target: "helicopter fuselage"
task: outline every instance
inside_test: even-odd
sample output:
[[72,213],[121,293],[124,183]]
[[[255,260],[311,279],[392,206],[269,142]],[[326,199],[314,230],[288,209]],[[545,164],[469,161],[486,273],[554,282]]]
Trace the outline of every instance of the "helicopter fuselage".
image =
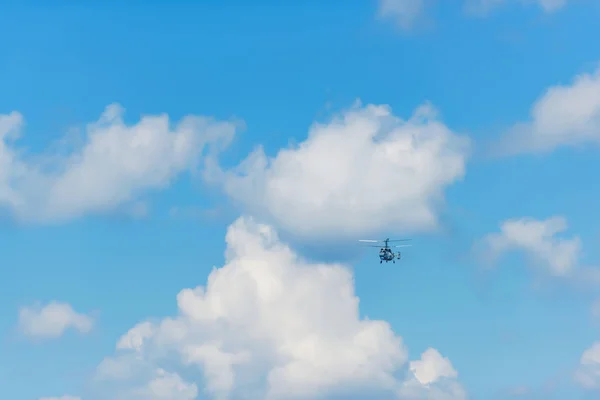
[[395,263],[396,258],[400,259],[400,253],[396,254],[390,249],[388,248],[382,248],[379,254],[380,262],[381,264],[384,260],[386,263],[391,261]]

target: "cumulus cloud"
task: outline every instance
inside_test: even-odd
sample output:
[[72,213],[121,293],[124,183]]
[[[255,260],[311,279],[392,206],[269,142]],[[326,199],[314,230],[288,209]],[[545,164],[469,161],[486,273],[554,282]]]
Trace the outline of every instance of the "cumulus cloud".
[[600,67],[592,73],[587,73],[577,76],[570,85],[557,85],[549,88],[535,103],[532,108],[530,121],[516,125],[509,130],[503,140],[500,150],[503,154],[512,154],[528,152],[537,153],[549,152],[560,146],[579,146],[587,144],[600,145]]
[[565,238],[557,236],[568,229],[566,218],[556,216],[543,220],[535,220],[530,218],[512,219],[503,222],[500,227],[500,232],[488,234],[479,244],[479,251],[492,262],[504,253],[515,250],[524,252],[535,264],[540,266],[553,276],[567,276],[573,273],[578,264],[581,251],[581,241],[579,237]]
[[420,360],[410,362],[409,367],[412,376],[404,382],[402,384],[398,392],[400,398],[408,400],[463,400],[467,398],[467,394],[463,388],[456,380],[458,374],[448,359],[444,357],[435,349],[429,348],[421,356]]
[[426,0],[379,0],[378,15],[383,18],[388,18],[395,21],[402,29],[410,29],[414,24],[416,20],[425,10]]
[[592,389],[596,389],[600,388],[600,342],[596,342],[589,349],[585,350],[580,360],[580,366],[575,376],[576,381],[585,388]]
[[195,167],[206,146],[210,145],[217,149],[227,144],[235,133],[236,124],[228,122],[219,122],[207,117],[187,116],[174,126],[167,115],[143,116],[137,123],[129,125],[123,121],[124,110],[116,103],[107,107],[99,120],[86,126],[86,142],[65,154],[46,153],[28,158],[16,144],[23,125],[23,117],[17,112],[0,116],[0,209],[6,210],[18,220],[41,223],[62,221],[88,214],[108,212],[118,207],[130,205],[133,215],[145,214],[146,206],[135,201],[148,190],[164,188],[178,175]]
[[469,149],[469,139],[455,134],[438,119],[435,109],[428,105],[420,106],[407,121],[393,115],[389,106],[358,104],[325,124],[315,123],[310,129],[307,139],[295,147],[280,150],[275,157],[268,158],[260,146],[234,170],[223,171],[214,164],[207,168],[207,179],[223,186],[225,192],[249,213],[260,217],[297,236],[310,240],[343,236],[350,237],[372,235],[384,230],[411,231],[426,231],[438,228],[438,214],[444,203],[444,189],[464,177]]
[[147,400],[195,400],[198,395],[198,390],[196,384],[191,384],[183,380],[178,374],[169,372],[162,369],[156,369],[154,377],[150,380],[146,386],[132,390],[129,394],[127,398],[137,398]]
[[424,385],[428,385],[439,380],[441,377],[452,378],[457,378],[457,373],[453,368],[451,362],[446,358],[442,357],[440,353],[434,349],[430,348],[422,354],[421,359],[410,363],[410,369],[418,381]]
[[[448,360],[432,349],[424,353],[421,360],[410,364],[411,372],[404,369],[407,359],[407,350],[401,337],[395,334],[387,322],[359,317],[359,299],[355,296],[353,277],[348,268],[340,264],[312,263],[304,260],[280,240],[272,227],[243,216],[229,227],[226,238],[227,245],[225,265],[212,271],[205,286],[182,290],[177,297],[178,315],[155,321],[145,321],[135,326],[119,339],[115,355],[105,359],[98,369],[98,377],[111,382],[131,381],[166,364],[179,366],[177,372],[191,376],[202,370],[207,395],[216,399],[233,398],[312,399],[335,395],[384,393],[402,395],[403,382],[397,376],[404,371],[410,374],[412,394],[419,390],[446,394],[448,399],[459,400],[455,371]],[[191,398],[193,391],[181,389],[181,399]],[[189,382],[177,387],[190,388]]]
[[67,303],[52,302],[44,306],[36,305],[28,307],[24,307],[20,309],[18,322],[20,330],[27,336],[41,338],[59,338],[67,329],[71,328],[82,333],[88,333],[92,328],[94,322],[92,318],[84,314],[78,313]]
[[107,399],[116,400],[194,400],[198,398],[199,390],[197,385],[182,378],[180,374],[157,367],[152,366],[149,361],[140,356],[127,357],[107,358],[98,366],[96,377],[96,383],[104,384],[100,390],[96,390],[87,397],[94,400],[103,400]]

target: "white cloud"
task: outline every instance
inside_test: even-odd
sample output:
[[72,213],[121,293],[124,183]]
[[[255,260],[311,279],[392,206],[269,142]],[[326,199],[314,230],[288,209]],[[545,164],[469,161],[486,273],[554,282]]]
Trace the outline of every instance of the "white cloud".
[[168,372],[162,369],[157,369],[155,373],[155,377],[144,387],[133,390],[130,394],[130,397],[137,397],[146,400],[195,400],[198,395],[198,389],[195,384],[191,384],[183,380],[178,374]]
[[581,241],[579,237],[565,238],[556,236],[565,231],[568,227],[566,219],[562,217],[553,217],[541,221],[528,218],[515,219],[504,221],[501,225],[499,233],[492,233],[486,236],[479,244],[479,249],[490,261],[494,261],[503,254],[510,251],[517,250],[524,252],[535,264],[540,266],[553,276],[567,276],[573,273],[578,264],[581,251]]
[[[396,335],[387,322],[360,318],[352,273],[342,264],[314,264],[304,260],[279,240],[272,227],[256,223],[252,218],[240,218],[227,230],[226,266],[213,270],[205,287],[182,290],[177,297],[179,315],[154,322],[143,322],[134,327],[117,342],[117,355],[105,359],[98,369],[99,378],[124,382],[139,379],[139,373],[178,363],[182,373],[202,370],[204,377],[204,386],[211,398],[273,398],[316,398],[359,391],[398,393],[403,383],[396,378],[407,362],[407,351],[400,336]],[[441,357],[438,352],[430,348],[419,362],[410,364],[421,381],[413,382],[413,388],[444,393],[446,386],[437,385],[445,377],[450,381],[450,390],[454,390],[456,374],[448,360]],[[183,391],[191,397],[192,391]],[[450,397],[457,400],[463,397]]]
[[43,307],[38,305],[21,308],[19,314],[19,328],[27,336],[43,338],[59,338],[67,329],[71,328],[82,333],[87,333],[93,328],[93,319],[86,315],[75,312],[71,306],[66,303],[52,302]]
[[469,147],[468,139],[453,133],[438,119],[434,109],[428,105],[420,106],[410,119],[405,121],[393,115],[388,106],[357,105],[326,124],[313,124],[307,139],[294,148],[281,149],[274,158],[268,158],[260,147],[234,170],[224,172],[214,165],[208,168],[207,179],[222,185],[226,193],[249,212],[277,225],[283,230],[306,239],[365,236],[376,234],[383,230],[410,231],[424,231],[438,228],[438,210],[443,206],[445,188],[464,177]]
[[501,146],[501,152],[508,154],[527,152],[533,152],[538,153],[549,152],[560,146],[578,146],[586,144],[600,145],[600,67],[592,73],[582,74],[576,77],[571,84],[550,87],[535,103],[531,111],[531,121],[515,125],[506,135]]
[[114,104],[107,107],[99,120],[87,126],[86,142],[65,154],[55,154],[47,152],[34,158],[25,156],[15,143],[23,124],[23,116],[14,112],[8,115],[0,115],[0,209],[5,208],[19,220],[29,222],[48,222],[61,221],[93,213],[103,213],[122,206],[131,206],[131,213],[138,215],[145,213],[147,207],[142,203],[136,203],[137,198],[149,190],[166,187],[179,174],[194,168],[207,145],[224,146],[230,141],[235,131],[234,123],[214,121],[210,118],[197,116],[184,117],[174,128],[167,115],[143,116],[136,124],[128,125],[123,120],[123,108]]
[[43,397],[38,400],[81,400],[81,398],[76,396],[64,395],[66,396],[56,397]]
[[588,349],[584,352],[581,358],[579,370],[576,373],[575,377],[576,381],[584,387],[590,389],[596,389],[600,388],[600,342],[596,342]]
[[379,0],[379,4],[378,13],[380,17],[392,19],[403,29],[410,29],[416,20],[425,10],[425,0]]
[[410,363],[410,369],[413,373],[418,381],[424,385],[428,385],[438,380],[442,377],[451,378],[457,378],[457,373],[453,368],[451,362],[446,358],[442,357],[437,350],[430,348],[422,354],[421,359]]
[[183,379],[178,373],[166,371],[165,369],[152,367],[151,363],[139,356],[129,357],[107,358],[98,366],[96,380],[104,385],[101,390],[97,390],[88,397],[95,399],[128,400],[134,399],[145,400],[197,400],[199,390],[197,385]]
[[151,338],[154,334],[154,326],[149,322],[139,324],[133,328],[124,336],[118,341],[117,345],[117,349],[127,349],[140,350],[145,340]]
[[462,400],[467,398],[467,394],[460,384],[455,379],[459,376],[448,359],[444,357],[435,349],[429,348],[421,356],[420,360],[410,362],[409,367],[412,376],[403,383],[399,390],[399,397],[408,400]]

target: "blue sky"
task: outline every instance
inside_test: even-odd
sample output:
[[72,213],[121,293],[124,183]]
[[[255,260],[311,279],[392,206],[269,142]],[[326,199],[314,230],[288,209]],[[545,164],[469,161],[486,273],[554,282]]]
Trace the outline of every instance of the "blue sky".
[[[581,357],[600,337],[592,305],[600,293],[593,279],[600,264],[596,171],[600,170],[600,82],[597,21],[600,7],[592,1],[567,1],[559,8],[548,11],[535,2],[506,1],[482,15],[469,13],[462,2],[426,2],[407,28],[396,14],[382,15],[379,2],[193,2],[105,2],[101,5],[35,2],[0,5],[0,115],[13,116],[0,121],[0,262],[4,278],[0,280],[0,397],[21,400],[68,395],[89,399],[147,398],[193,399],[196,392],[184,390],[161,397],[153,383],[163,371],[196,386],[198,398],[216,398],[209,356],[198,356],[197,369],[182,361],[191,347],[216,346],[219,351],[253,355],[236,365],[228,394],[261,397],[276,387],[282,399],[298,387],[315,389],[304,398],[329,397],[350,386],[366,398],[505,399],[518,390],[524,399],[590,399],[598,395],[591,383],[600,384],[600,349],[582,366]],[[107,357],[130,363],[114,346],[136,324],[179,315],[188,332],[179,342],[157,328],[145,341],[137,376],[98,380],[99,368]],[[356,238],[410,235],[415,240],[400,263],[379,265],[376,251],[357,251]],[[296,314],[308,337],[319,338],[322,359],[343,360],[323,372],[321,361],[286,353],[306,342],[275,322]],[[212,300],[189,315],[178,309],[177,296],[183,289],[206,285],[214,265],[230,272],[206,286]],[[366,354],[351,335],[362,333],[382,347],[355,370],[343,368]],[[264,237],[267,226],[308,265],[288,257]],[[288,371],[284,378],[272,372],[302,358],[306,381]],[[92,128],[107,106],[116,103],[124,107],[123,121],[111,117]],[[336,288],[355,288],[360,315],[339,311],[353,304]],[[357,323],[365,317],[390,323],[389,331],[373,333],[368,322]],[[421,359],[437,372],[428,384],[414,361]],[[285,289],[279,301],[262,303],[275,289],[265,287],[270,281]],[[169,126],[155,119],[139,126],[141,115],[169,115]],[[428,103],[433,107],[422,120],[410,118],[418,107]],[[177,123],[189,114],[211,118],[178,127]],[[244,174],[235,168],[250,154],[257,156]],[[343,262],[353,274],[353,283],[333,263]],[[331,269],[331,281],[320,276],[318,262]],[[401,337],[406,348],[399,349],[389,335]],[[497,261],[491,269],[485,260],[497,254]],[[58,305],[52,313],[41,310],[53,302]],[[317,385],[309,376],[329,376]],[[396,0],[397,11],[411,1]],[[438,357],[421,356],[432,347]],[[243,325],[257,337],[237,331]],[[401,387],[414,388],[413,398]],[[278,377],[265,384],[267,373]],[[394,383],[377,377],[391,375]]]

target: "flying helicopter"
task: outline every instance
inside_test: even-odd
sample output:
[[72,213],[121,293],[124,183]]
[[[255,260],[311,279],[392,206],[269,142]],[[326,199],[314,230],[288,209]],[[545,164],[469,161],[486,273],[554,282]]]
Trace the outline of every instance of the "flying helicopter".
[[386,263],[392,261],[394,264],[396,259],[401,260],[401,252],[394,253],[391,248],[408,247],[413,245],[409,244],[390,246],[388,242],[396,242],[409,241],[412,239],[399,239],[393,240],[388,238],[384,240],[369,240],[363,239],[358,242],[374,243],[378,243],[380,244],[368,245],[366,246],[371,247],[376,247],[380,248],[379,256],[380,260],[380,265],[384,260]]

